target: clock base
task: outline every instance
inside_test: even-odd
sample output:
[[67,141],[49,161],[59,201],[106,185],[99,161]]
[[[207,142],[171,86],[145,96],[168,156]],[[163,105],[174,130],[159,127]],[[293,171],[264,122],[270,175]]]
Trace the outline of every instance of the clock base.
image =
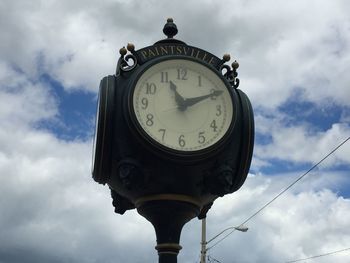
[[169,200],[154,200],[145,203],[141,206],[137,208],[138,213],[151,222],[155,229],[157,241],[157,246],[155,247],[158,252],[159,258],[159,263],[177,263],[177,256],[182,247],[179,244],[181,232],[184,225],[193,218],[197,216],[200,211],[200,207],[188,202]]

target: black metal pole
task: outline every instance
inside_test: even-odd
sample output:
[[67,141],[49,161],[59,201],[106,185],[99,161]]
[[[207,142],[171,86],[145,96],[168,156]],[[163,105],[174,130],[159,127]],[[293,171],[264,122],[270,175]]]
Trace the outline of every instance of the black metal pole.
[[159,260],[158,262],[161,263],[177,263],[177,256],[179,252],[179,251],[182,247],[180,245],[173,243],[166,243],[164,244],[160,244],[156,246],[156,248],[158,252]]
[[188,202],[168,200],[155,200],[153,201],[149,201],[138,208],[138,212],[153,224],[156,232],[157,242],[156,250],[158,251],[159,259],[158,263],[177,263],[177,256],[182,247],[179,244],[181,231],[185,223],[198,215],[200,208]]

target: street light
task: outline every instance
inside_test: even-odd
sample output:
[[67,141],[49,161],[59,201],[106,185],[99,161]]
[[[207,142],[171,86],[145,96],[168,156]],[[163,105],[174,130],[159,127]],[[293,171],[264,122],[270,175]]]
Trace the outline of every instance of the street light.
[[249,228],[243,225],[229,227],[223,230],[212,238],[210,240],[206,241],[206,218],[203,218],[202,221],[202,233],[201,252],[201,263],[205,263],[206,261],[206,253],[208,250],[208,248],[206,248],[207,244],[208,244],[217,238],[224,233],[229,230],[233,230],[234,231],[236,230],[242,232],[247,232]]

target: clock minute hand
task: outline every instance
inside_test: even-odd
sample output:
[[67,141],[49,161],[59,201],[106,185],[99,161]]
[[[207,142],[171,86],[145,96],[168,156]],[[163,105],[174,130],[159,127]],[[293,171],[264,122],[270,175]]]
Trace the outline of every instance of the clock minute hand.
[[204,100],[211,97],[216,97],[222,94],[224,92],[221,90],[216,90],[211,93],[206,95],[201,96],[192,98],[186,98],[184,102],[184,105],[187,107],[191,106]]
[[174,90],[175,96],[175,100],[179,108],[179,109],[183,109],[184,110],[186,108],[185,103],[185,99],[177,92],[177,88],[175,84],[171,81],[170,82],[170,88],[173,92]]

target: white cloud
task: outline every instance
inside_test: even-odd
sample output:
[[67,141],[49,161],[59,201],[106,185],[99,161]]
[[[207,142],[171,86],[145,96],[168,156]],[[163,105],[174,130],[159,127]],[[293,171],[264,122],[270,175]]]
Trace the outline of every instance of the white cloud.
[[92,145],[91,141],[63,141],[47,131],[35,129],[40,121],[59,118],[58,99],[50,93],[50,89],[39,82],[31,79],[25,74],[17,71],[1,62],[0,79],[0,118],[1,122],[0,131],[0,262],[60,262],[64,261],[77,262],[115,262],[116,257],[127,263],[128,255],[124,252],[126,247],[132,247],[135,237],[145,245],[140,248],[139,254],[133,256],[133,262],[142,262],[145,255],[149,255],[149,262],[153,261],[157,254],[153,252],[154,238],[152,226],[134,211],[122,217],[114,214],[108,189],[98,185],[92,180],[90,170]]
[[[349,200],[338,196],[320,185],[319,190],[315,190],[314,182],[319,179],[312,177],[303,179],[311,181],[308,189],[304,188],[302,183],[295,186],[288,191],[246,224],[249,228],[248,233],[235,232],[224,241],[210,250],[211,255],[223,262],[229,262],[233,259],[238,262],[281,262],[320,254],[348,247],[349,241],[349,224],[348,220],[350,204]],[[266,178],[265,176],[248,177],[246,184],[235,194],[218,199],[209,213],[208,222],[208,238],[212,237],[226,227],[237,226],[268,202],[290,183],[293,177],[282,176]],[[336,262],[347,262],[348,254],[344,253]],[[333,258],[329,257],[319,262],[333,262]],[[213,245],[219,238],[207,245]]]
[[327,99],[331,99],[343,105],[348,105],[349,97],[348,89],[349,77],[345,72],[350,59],[348,50],[350,39],[349,25],[350,21],[344,8],[345,2],[329,2],[323,1],[312,4],[309,2],[299,1],[288,4],[272,1],[270,3],[262,2],[253,2],[247,6],[241,7],[239,15],[232,17],[240,29],[235,29],[236,34],[232,38],[239,52],[237,56],[241,63],[240,74],[242,81],[241,86],[252,98],[254,105],[274,108],[287,100],[295,89],[302,89],[306,91],[304,99],[317,103]]
[[49,133],[35,130],[29,127],[18,128],[14,131],[1,126],[0,131],[1,136],[0,167],[0,208],[1,212],[0,221],[0,262],[60,262],[64,261],[77,262],[114,262],[115,258],[119,258],[126,262],[128,257],[124,249],[132,246],[133,241],[136,237],[143,245],[140,249],[140,254],[133,256],[133,262],[141,262],[145,254],[150,254],[150,263],[156,255],[153,251],[153,230],[151,226],[146,220],[132,212],[122,217],[114,214],[108,189],[98,185],[92,180],[90,171],[91,153],[91,142],[72,141],[68,142],[59,140]]
[[242,64],[239,73],[242,80],[241,86],[252,98],[254,105],[274,108],[287,100],[296,88],[304,90],[305,99],[317,103],[330,99],[345,106],[350,99],[347,90],[349,79],[346,71],[350,56],[348,51],[350,38],[349,26],[350,21],[346,11],[347,3],[343,1],[332,2],[324,1],[311,2],[298,1],[291,4],[268,2],[252,2],[228,1],[219,5],[215,4],[215,12],[213,12],[213,2],[209,1],[198,8],[198,2],[188,0],[185,5],[169,2],[148,1],[139,3],[134,1],[124,2],[107,1],[103,2],[88,1],[71,3],[48,1],[44,3],[36,1],[28,3],[8,1],[6,7],[9,11],[4,14],[1,25],[4,39],[1,48],[2,55],[30,75],[34,75],[48,72],[59,81],[63,83],[66,89],[77,88],[97,91],[98,81],[102,76],[114,72],[119,49],[129,41],[134,42],[137,48],[151,44],[162,37],[162,26],[169,8],[179,27],[179,38],[183,38],[188,44],[200,45],[220,56],[228,52]]
[[29,79],[26,75],[20,72],[16,71],[5,63],[0,63],[0,98],[1,102],[0,107],[0,119],[3,126],[12,124],[14,126],[19,125],[21,126],[29,123],[33,123],[37,121],[54,117],[57,113],[56,102],[49,94],[47,87],[37,81]]
[[[257,132],[270,137],[271,142],[267,144],[261,145],[257,144],[255,147],[255,154],[260,162],[263,160],[267,161],[273,158],[295,162],[304,163],[302,162],[315,163],[319,161],[324,157],[332,150],[342,142],[349,137],[350,131],[350,126],[346,123],[334,123],[330,128],[325,131],[318,131],[309,124],[289,125],[285,125],[289,117],[285,114],[276,114],[274,117],[270,116],[265,116],[258,114],[255,119],[256,121]],[[329,158],[332,160],[324,163],[330,165],[343,164],[350,164],[350,148],[347,143],[343,146]]]
[[[92,181],[89,170],[91,142],[63,142],[44,132],[30,131],[21,138],[16,134],[7,134],[10,145],[12,136],[17,138],[17,143],[13,145],[10,153],[2,152],[0,160],[0,200],[8,200],[0,203],[1,216],[0,259],[6,260],[6,256],[14,262],[22,262],[29,252],[31,262],[59,262],[63,260],[74,262],[113,262],[117,259],[123,262],[145,262],[147,254],[147,262],[156,261],[155,236],[152,225],[134,211],[130,211],[122,216],[114,214],[108,190]],[[256,262],[262,259],[266,262],[280,262],[284,260],[308,256],[345,247],[349,242],[349,223],[347,219],[350,210],[349,201],[326,189],[330,185],[328,172],[325,176],[314,175],[278,199],[268,208],[247,224],[250,228],[248,233],[236,233],[210,252],[225,263],[234,257],[241,262]],[[251,176],[239,192],[217,200],[208,216],[208,239],[226,227],[239,224],[274,196],[293,179],[294,175],[277,177]],[[200,222],[196,218],[184,227],[181,243],[184,247],[179,257],[179,262],[194,262],[199,254]],[[339,185],[347,174],[341,175],[334,174],[332,184]],[[10,253],[16,253],[22,260],[14,261],[14,256]],[[133,250],[135,242],[139,243],[137,251]],[[336,262],[346,262],[345,257]]]
[[[179,30],[178,38],[192,45],[207,49],[220,57],[227,52],[240,62],[239,74],[242,90],[246,91],[257,111],[256,118],[256,130],[272,140],[265,144],[256,143],[254,166],[258,169],[273,164],[273,157],[298,164],[315,163],[350,134],[348,107],[350,96],[347,86],[350,82],[348,71],[349,59],[350,23],[347,11],[350,7],[348,1],[324,1],[281,3],[274,1],[203,1],[200,6],[197,2],[154,1],[1,1],[0,27],[2,39],[0,43],[0,180],[0,261],[5,262],[140,262],[156,262],[157,256],[154,247],[156,242],[153,227],[133,210],[122,216],[114,214],[108,189],[96,184],[90,176],[91,141],[62,141],[54,134],[37,128],[42,121],[60,120],[59,99],[51,94],[50,87],[40,81],[41,74],[48,74],[62,84],[65,90],[80,89],[96,92],[101,77],[114,72],[120,47],[131,41],[137,49],[163,38],[161,31],[166,17],[174,17]],[[349,199],[339,196],[342,187],[348,184],[348,171],[332,171],[333,166],[339,164],[350,165],[350,149],[347,143],[326,161],[318,171],[305,178],[250,222],[248,233],[235,233],[209,253],[224,262],[280,262],[320,254],[349,246]],[[298,176],[300,170],[278,176],[256,175],[249,176],[245,185],[236,193],[217,200],[208,216],[208,237],[212,237],[226,227],[239,224],[258,209]],[[306,122],[292,123],[287,115],[278,111],[278,107],[294,95],[299,90],[303,100],[319,106],[328,105],[344,106],[340,119],[323,132]],[[183,248],[179,256],[179,262],[194,262],[199,258],[200,224],[195,218],[184,227],[181,242]],[[321,259],[319,262],[349,262],[349,253]]]
[[[64,142],[47,133],[28,129],[22,135],[1,129],[8,141],[3,145],[12,150],[5,151],[1,147],[0,164],[0,200],[8,200],[0,203],[2,214],[0,218],[1,231],[0,240],[1,246],[0,259],[23,263],[23,257],[29,257],[28,262],[60,262],[65,259],[74,262],[114,262],[116,258],[122,262],[156,262],[155,235],[151,224],[133,211],[129,211],[124,216],[114,215],[107,187],[96,185],[91,178],[89,169],[91,153],[91,142]],[[242,262],[256,262],[263,259],[267,263],[313,255],[345,247],[349,242],[348,224],[349,201],[324,188],[330,185],[326,176],[319,180],[312,179],[306,186],[287,193],[248,224],[250,228],[248,233],[237,233],[211,251],[211,255],[219,258],[224,262],[229,261],[233,256]],[[269,200],[293,178],[286,176],[275,177],[252,176],[239,192],[217,200],[208,216],[208,238],[229,226],[240,223]],[[184,228],[181,243],[184,247],[179,257],[179,262],[194,262],[199,252],[200,224],[195,218]],[[139,243],[138,251],[133,250],[135,242]],[[341,258],[336,262],[346,262],[346,258]],[[319,241],[321,236],[327,241]]]

